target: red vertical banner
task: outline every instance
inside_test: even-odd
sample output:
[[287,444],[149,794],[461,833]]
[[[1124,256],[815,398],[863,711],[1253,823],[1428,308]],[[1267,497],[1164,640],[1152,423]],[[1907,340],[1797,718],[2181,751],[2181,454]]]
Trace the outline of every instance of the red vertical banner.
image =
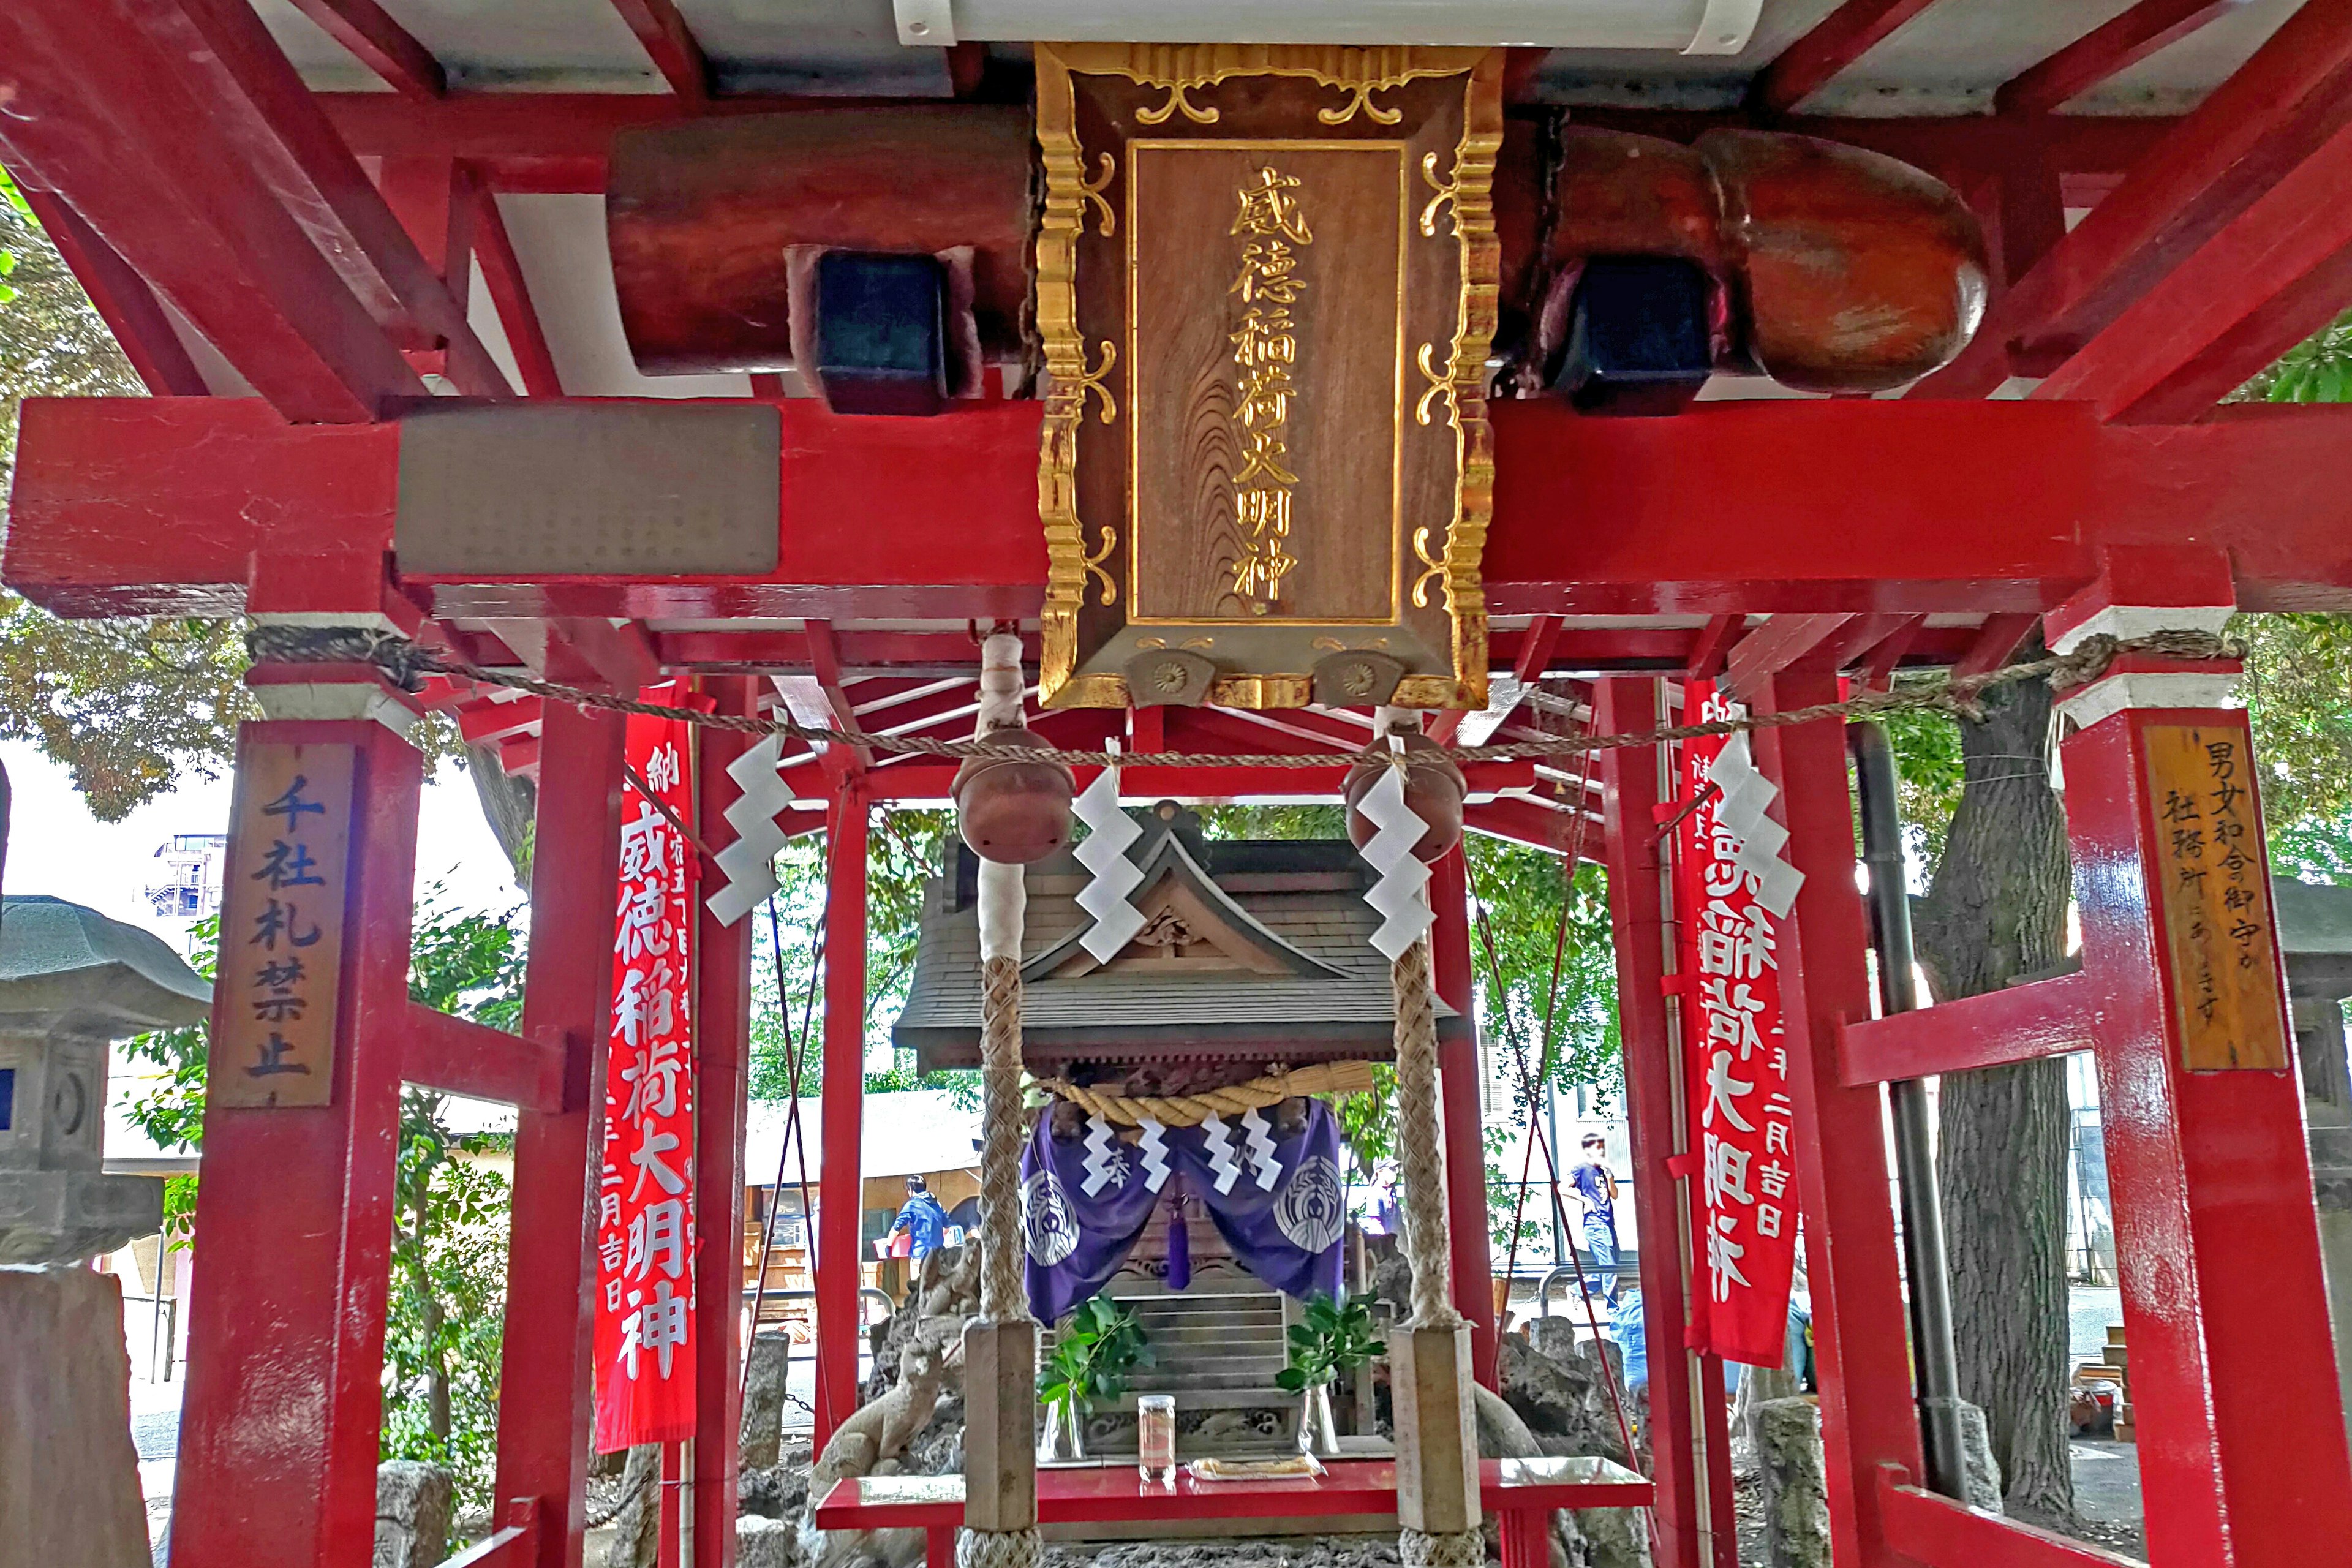
[[[689,726],[683,721],[633,715],[627,720],[626,757],[634,777],[624,788],[614,941],[614,995],[610,1023],[596,1226],[595,1445],[600,1453],[689,1437],[695,1430],[692,994],[697,858],[673,823],[693,821]],[[639,780],[669,811],[645,797]]]
[[[1801,879],[1779,855],[1787,832],[1762,814],[1774,791],[1748,762],[1745,734],[1684,741],[1677,776],[1684,816],[1677,830],[1685,1056],[1694,1182],[1694,1228],[1704,1239],[1705,1280],[1695,1295],[1691,1344],[1732,1362],[1776,1367],[1783,1363],[1797,1231],[1798,1200],[1776,931]],[[1718,695],[1710,680],[1685,683],[1685,722],[1742,717],[1745,708]]]

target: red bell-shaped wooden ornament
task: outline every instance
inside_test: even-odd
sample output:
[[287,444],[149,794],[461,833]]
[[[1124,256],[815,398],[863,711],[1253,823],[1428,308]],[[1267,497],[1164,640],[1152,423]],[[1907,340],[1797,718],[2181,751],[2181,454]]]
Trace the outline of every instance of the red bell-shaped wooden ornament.
[[[1024,864],[1045,858],[1067,843],[1076,778],[1069,767],[1060,763],[981,756],[963,759],[951,785],[962,840],[982,858],[998,863]],[[982,738],[987,743],[1048,750],[1051,744],[1024,726],[995,730]]]
[[[1391,733],[1402,742],[1405,759],[1404,797],[1407,806],[1428,826],[1413,851],[1417,858],[1433,863],[1452,849],[1462,838],[1466,781],[1460,768],[1439,743],[1416,731],[1397,731]],[[1352,765],[1343,784],[1349,840],[1360,850],[1380,829],[1360,809],[1360,803],[1392,763],[1369,756]]]

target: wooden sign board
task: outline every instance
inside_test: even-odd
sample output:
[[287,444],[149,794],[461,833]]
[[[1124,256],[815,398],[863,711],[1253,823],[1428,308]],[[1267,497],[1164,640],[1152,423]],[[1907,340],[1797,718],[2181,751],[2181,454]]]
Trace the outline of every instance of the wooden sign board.
[[257,742],[240,750],[224,891],[207,1093],[214,1103],[236,1107],[317,1107],[331,1103],[348,885],[356,752],[349,745]]
[[2255,798],[2252,752],[2245,731],[2231,726],[2150,725],[2142,732],[2145,774],[2156,835],[2152,870],[2184,1066],[2189,1070],[2285,1069],[2289,1064],[2273,906]]
[[[1038,317],[1049,375],[1039,489],[1050,557],[1041,694],[1049,707],[1202,700],[1257,709],[1312,701],[1318,666],[1353,652],[1401,681],[1391,692],[1348,689],[1352,700],[1437,709],[1484,706],[1486,620],[1478,572],[1494,477],[1485,397],[1500,266],[1489,190],[1501,132],[1500,53],[1462,49],[1040,45],[1038,124],[1048,190],[1038,245]],[[1181,698],[1185,666],[1214,673]]]

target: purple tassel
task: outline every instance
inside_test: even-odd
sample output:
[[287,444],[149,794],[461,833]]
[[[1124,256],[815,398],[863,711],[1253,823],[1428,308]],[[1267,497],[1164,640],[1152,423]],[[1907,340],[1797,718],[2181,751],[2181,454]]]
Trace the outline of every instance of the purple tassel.
[[1171,1291],[1181,1291],[1188,1288],[1192,1274],[1189,1242],[1189,1226],[1181,1196],[1171,1200],[1170,1225],[1168,1235],[1168,1262],[1167,1289]]

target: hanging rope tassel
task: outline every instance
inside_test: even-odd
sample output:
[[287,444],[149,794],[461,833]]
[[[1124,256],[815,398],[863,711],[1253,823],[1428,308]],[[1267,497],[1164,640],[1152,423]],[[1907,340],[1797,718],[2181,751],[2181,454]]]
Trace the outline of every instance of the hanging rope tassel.
[[[1034,1436],[1035,1324],[1028,1310],[1024,1276],[1021,953],[1025,910],[1024,867],[982,859],[979,868],[977,905],[982,961],[981,1250],[981,1314],[964,1333],[967,1410],[965,1525],[957,1534],[958,1568],[1034,1568],[1043,1552],[1036,1520]],[[1021,723],[1024,690],[1018,637],[999,634],[983,644],[979,735]]]
[[1411,1327],[1452,1329],[1466,1323],[1453,1303],[1437,1056],[1436,1008],[1430,944],[1425,937],[1406,949],[1392,964],[1399,1115],[1398,1148],[1403,1196],[1403,1247],[1412,1272]]

